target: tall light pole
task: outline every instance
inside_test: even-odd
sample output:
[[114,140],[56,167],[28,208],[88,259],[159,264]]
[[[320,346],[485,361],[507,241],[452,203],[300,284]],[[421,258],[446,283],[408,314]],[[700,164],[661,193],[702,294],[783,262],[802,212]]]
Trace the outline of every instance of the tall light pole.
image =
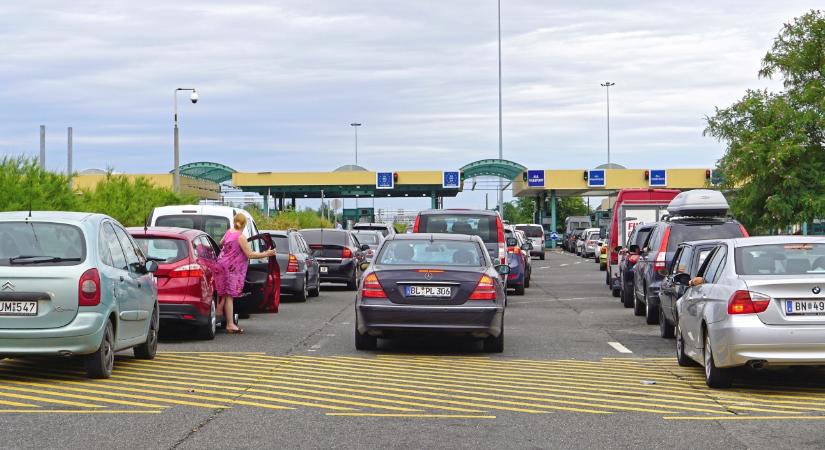
[[357,134],[358,127],[362,126],[362,124],[360,123],[354,123],[356,122],[349,124],[354,128],[355,140],[355,165],[358,165],[358,132]]
[[611,161],[610,154],[610,118],[609,95],[609,88],[616,84],[612,82],[605,82],[600,85],[606,88],[607,112],[607,159],[608,169],[610,166]]
[[[498,123],[498,132],[499,160],[503,159],[503,145],[502,122],[502,75],[501,52],[501,0],[498,0]],[[503,217],[503,180],[499,177],[498,204],[499,214]]]
[[174,165],[173,188],[174,192],[180,193],[180,169],[179,146],[179,130],[178,126],[177,97],[178,92],[183,91],[191,91],[190,100],[193,104],[198,102],[199,96],[195,88],[177,88],[174,92]]

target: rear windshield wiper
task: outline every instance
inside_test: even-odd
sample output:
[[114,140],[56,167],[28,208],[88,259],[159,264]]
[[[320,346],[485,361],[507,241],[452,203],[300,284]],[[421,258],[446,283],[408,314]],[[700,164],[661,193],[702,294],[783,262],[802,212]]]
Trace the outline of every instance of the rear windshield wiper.
[[22,255],[8,258],[10,264],[37,264],[41,263],[64,262],[77,262],[81,261],[81,258],[75,257],[66,258],[57,256],[39,255]]
[[163,258],[150,256],[147,256],[146,259],[148,261],[164,262],[168,259],[167,258]]

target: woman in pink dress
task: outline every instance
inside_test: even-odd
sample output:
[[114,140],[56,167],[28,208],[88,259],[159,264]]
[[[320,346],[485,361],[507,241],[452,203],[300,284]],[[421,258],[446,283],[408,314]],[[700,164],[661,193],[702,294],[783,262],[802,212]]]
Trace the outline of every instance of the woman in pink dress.
[[217,262],[217,270],[215,274],[215,288],[219,298],[218,312],[222,310],[227,324],[226,329],[229,334],[240,334],[244,331],[233,322],[234,312],[233,298],[241,296],[244,286],[249,260],[275,256],[276,253],[274,249],[263,252],[256,252],[252,250],[242,231],[246,226],[247,219],[243,214],[239,213],[234,216],[233,227],[229,229],[221,240],[221,252]]

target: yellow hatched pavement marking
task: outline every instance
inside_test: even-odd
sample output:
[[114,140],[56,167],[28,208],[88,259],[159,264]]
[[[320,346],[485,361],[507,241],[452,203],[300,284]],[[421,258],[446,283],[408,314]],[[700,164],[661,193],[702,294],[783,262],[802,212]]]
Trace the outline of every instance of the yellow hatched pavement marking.
[[[633,387],[622,387],[621,390],[640,392],[640,395],[649,396],[656,396],[658,400],[670,403],[679,401],[662,399],[676,396],[669,394],[663,395],[652,392],[662,385],[670,392],[676,393],[681,392],[688,394],[676,398],[688,398],[693,397],[694,401],[702,401],[715,403],[724,403],[726,408],[747,411],[785,413],[785,411],[776,411],[776,409],[821,410],[807,405],[803,406],[796,402],[785,402],[790,405],[778,405],[776,400],[770,401],[746,397],[740,394],[723,394],[705,388],[701,390],[694,386],[688,384],[683,388],[666,386],[670,383],[658,383],[653,386],[640,386],[636,383],[650,375],[657,374],[642,374],[640,378],[632,378],[635,382]],[[484,367],[471,366],[474,369],[496,374],[504,379],[508,379],[518,377],[532,381],[528,386],[537,384],[535,380],[547,379],[545,377],[537,378],[533,375],[515,375],[511,372],[501,372],[497,370]],[[572,384],[565,380],[587,380],[593,382],[597,381],[595,378],[598,374],[598,382],[604,385],[605,375],[611,371],[603,370],[591,376],[586,377],[564,374],[562,380],[556,379],[553,383]],[[751,406],[754,401],[770,403],[772,409],[768,409]],[[429,364],[427,367],[439,369],[438,365]],[[588,389],[595,389],[592,384],[588,384]],[[553,377],[563,376],[556,372]],[[580,387],[582,383],[571,383]],[[611,375],[610,379],[618,378]],[[465,368],[471,367],[465,364]],[[726,398],[718,398],[719,395]],[[719,404],[714,405],[721,408]],[[660,373],[658,375],[668,375]]]
[[105,409],[101,410],[85,409],[68,410],[46,409],[22,410],[0,409],[0,414],[6,413],[25,414],[47,414],[51,413],[66,414],[148,414],[159,414],[163,411],[162,409],[148,410],[136,410],[132,409],[128,410],[119,410]]
[[805,416],[801,415],[787,416],[743,416],[673,416],[663,417],[664,419],[671,420],[711,420],[709,421],[720,420],[742,421],[751,420],[825,420],[825,416]]
[[[365,390],[340,387],[297,382],[292,378],[273,375],[267,375],[254,385],[272,387],[279,389],[292,389],[305,392],[305,387],[315,388],[311,392],[319,392],[328,395],[342,396],[354,398],[365,399],[376,402],[382,402],[415,407],[426,407],[461,412],[477,413],[482,411],[471,409],[433,405],[420,402],[413,402],[375,397],[376,393],[369,391],[374,396],[352,395],[339,393],[333,391],[356,392],[365,392]],[[147,378],[162,383],[178,383],[192,385],[192,383],[169,381],[163,379],[168,378],[178,378],[158,374]],[[392,406],[374,405],[374,408],[380,409],[412,411],[408,408],[397,408]],[[270,393],[273,391],[251,387],[248,392],[257,392]],[[423,399],[420,397],[400,395],[395,397],[418,400]],[[196,385],[211,387],[225,387],[225,385],[205,384],[200,383]],[[261,383],[265,381],[278,380],[278,385]],[[134,371],[144,376],[148,372],[144,370]],[[206,378],[208,371],[204,371],[204,375],[201,379]],[[229,378],[237,381],[237,376]],[[328,390],[318,391],[319,387]],[[231,389],[242,389],[237,387],[231,387]],[[235,383],[246,385],[250,383]],[[227,383],[222,380],[218,383]],[[433,401],[426,398],[422,400]]]
[[498,416],[490,415],[464,415],[442,414],[394,414],[372,413],[326,413],[327,416],[338,416],[361,417],[375,417],[410,418],[419,418],[442,419],[494,419]]

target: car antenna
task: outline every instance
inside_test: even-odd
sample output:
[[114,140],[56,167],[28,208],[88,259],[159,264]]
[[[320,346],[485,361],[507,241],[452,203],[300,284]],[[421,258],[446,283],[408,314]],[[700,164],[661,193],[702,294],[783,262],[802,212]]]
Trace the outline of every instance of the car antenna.
[[32,209],[33,185],[33,181],[30,177],[29,182],[29,193],[28,191],[29,197],[29,210],[28,215],[26,219],[27,221],[32,215]]
[[144,221],[144,233],[145,235],[148,234],[148,224],[149,218],[148,215]]

